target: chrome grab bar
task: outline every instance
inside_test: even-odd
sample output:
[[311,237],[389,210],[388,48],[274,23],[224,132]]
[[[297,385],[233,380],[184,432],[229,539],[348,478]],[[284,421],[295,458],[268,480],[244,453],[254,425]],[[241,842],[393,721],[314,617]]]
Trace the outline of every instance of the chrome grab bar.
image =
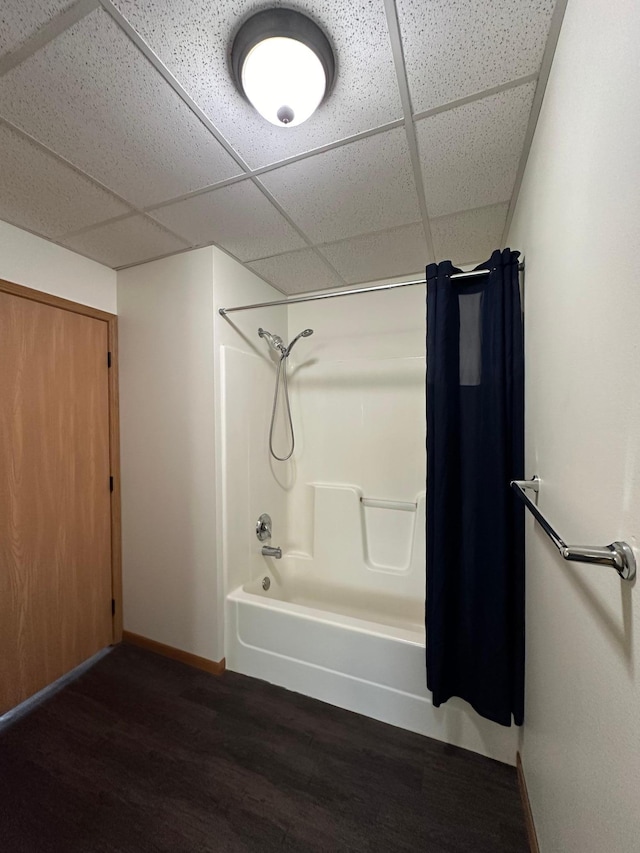
[[364,506],[415,512],[417,508],[417,502],[412,502],[398,501],[374,498],[369,498],[362,496],[360,498],[360,503]]
[[636,574],[636,562],[632,548],[625,542],[614,542],[604,547],[594,546],[588,546],[584,547],[567,545],[528,496],[525,490],[539,492],[540,480],[537,476],[530,480],[517,480],[511,481],[510,485],[520,499],[530,511],[557,548],[563,558],[568,561],[574,561],[601,565],[612,566],[623,580],[632,581]]

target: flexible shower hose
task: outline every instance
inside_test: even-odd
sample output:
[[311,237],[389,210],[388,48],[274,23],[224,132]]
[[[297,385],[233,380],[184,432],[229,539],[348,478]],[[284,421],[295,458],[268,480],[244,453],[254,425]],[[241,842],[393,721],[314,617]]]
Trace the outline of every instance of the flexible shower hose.
[[[289,459],[294,452],[295,444],[295,436],[291,413],[288,389],[287,370],[286,360],[288,355],[282,355],[278,364],[270,428],[269,433],[269,447],[271,455],[278,461],[285,461]],[[284,396],[291,438],[291,448],[289,452],[286,456],[278,456],[273,449],[273,435],[279,392],[281,381],[284,389]]]

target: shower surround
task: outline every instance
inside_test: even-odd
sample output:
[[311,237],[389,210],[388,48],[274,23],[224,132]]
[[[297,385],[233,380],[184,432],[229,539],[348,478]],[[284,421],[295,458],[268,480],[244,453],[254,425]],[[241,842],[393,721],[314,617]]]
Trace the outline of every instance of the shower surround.
[[[425,684],[425,327],[424,288],[413,288],[237,313],[229,319],[218,318],[219,520],[223,532],[221,550],[225,591],[225,653],[228,667],[351,710],[514,764],[518,732],[488,723],[457,699],[435,710]],[[268,440],[277,357],[258,336],[258,327],[266,327],[288,340],[303,328],[314,328],[314,335],[300,340],[290,358],[289,388],[296,441],[295,454],[285,463],[270,458]],[[262,556],[254,525],[264,511],[274,519],[271,545],[282,547],[282,560]],[[276,450],[287,446],[286,415],[279,407],[274,438]]]

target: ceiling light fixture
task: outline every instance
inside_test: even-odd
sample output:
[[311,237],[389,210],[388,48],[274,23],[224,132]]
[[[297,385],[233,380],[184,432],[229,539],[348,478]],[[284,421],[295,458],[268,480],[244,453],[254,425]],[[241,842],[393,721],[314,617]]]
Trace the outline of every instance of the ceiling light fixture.
[[245,21],[236,34],[231,49],[231,63],[233,76],[240,91],[263,117],[273,124],[282,127],[294,127],[307,120],[331,90],[335,73],[334,55],[327,37],[315,23],[304,15],[291,9],[279,8],[261,11]]

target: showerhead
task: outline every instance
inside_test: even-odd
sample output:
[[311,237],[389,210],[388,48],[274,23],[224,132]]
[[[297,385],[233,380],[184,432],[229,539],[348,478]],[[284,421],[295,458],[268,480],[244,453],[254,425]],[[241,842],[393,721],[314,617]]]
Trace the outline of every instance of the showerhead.
[[314,333],[312,329],[306,329],[299,333],[288,346],[285,346],[282,338],[259,327],[258,332],[259,337],[264,338],[272,349],[280,353],[282,358],[287,358],[291,350],[300,337],[307,337]]
[[284,355],[287,356],[290,354],[291,350],[297,341],[302,337],[307,337],[313,334],[313,329],[308,328],[302,331],[294,338],[286,349]]

